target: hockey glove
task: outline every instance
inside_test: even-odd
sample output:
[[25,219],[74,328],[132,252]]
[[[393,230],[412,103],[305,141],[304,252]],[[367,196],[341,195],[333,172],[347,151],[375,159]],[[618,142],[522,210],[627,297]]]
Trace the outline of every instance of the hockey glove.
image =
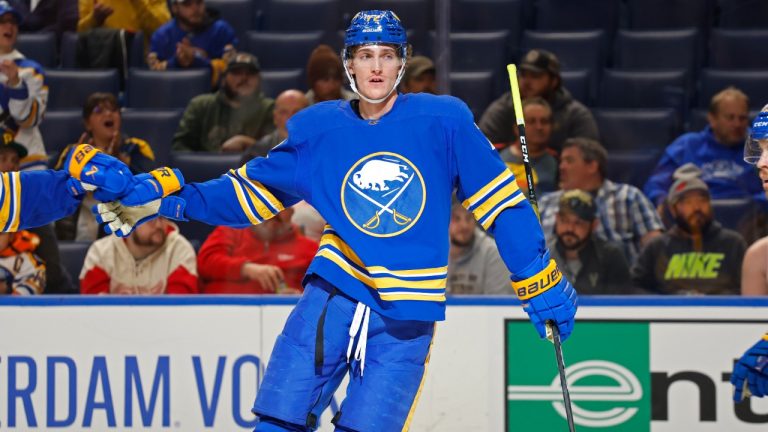
[[136,176],[136,183],[132,190],[118,201],[94,205],[93,211],[98,222],[107,224],[105,230],[109,233],[114,233],[121,237],[128,236],[137,226],[158,216],[162,216],[176,220],[184,220],[184,214],[185,202],[182,198],[168,195],[181,189],[185,183],[180,170],[165,167],[156,169],[147,174]]
[[[734,366],[733,372],[731,378],[731,383],[735,386],[733,399],[737,402],[750,395],[761,397],[768,394],[768,333],[762,339],[749,349],[743,355]],[[748,388],[748,392],[744,393],[744,384],[746,381]]]
[[95,191],[94,197],[101,201],[110,201],[118,198],[128,192],[134,183],[133,177],[127,165],[115,158],[88,144],[81,144],[72,148],[65,159],[64,168],[71,176],[67,183],[68,190],[72,196],[77,197],[82,195],[87,191]]
[[548,321],[552,321],[559,328],[561,341],[566,341],[573,329],[578,297],[575,290],[562,274],[556,264],[547,251],[532,264],[513,278],[512,287],[519,299],[523,301],[523,307],[542,339],[547,337],[546,325]]

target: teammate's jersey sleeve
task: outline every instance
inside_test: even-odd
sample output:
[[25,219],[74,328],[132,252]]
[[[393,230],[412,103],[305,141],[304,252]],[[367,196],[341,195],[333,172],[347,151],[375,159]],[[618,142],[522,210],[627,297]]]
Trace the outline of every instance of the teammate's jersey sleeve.
[[72,197],[67,190],[67,181],[69,177],[67,173],[60,171],[46,170],[42,171],[10,172],[0,174],[0,229],[4,232],[14,232],[21,229],[41,226],[73,213],[78,207],[81,200]]
[[544,239],[539,222],[523,192],[518,186],[514,175],[503,162],[493,146],[474,123],[469,109],[462,103],[457,107],[458,117],[455,123],[452,141],[454,173],[458,176],[458,189],[457,194],[464,207],[469,210],[484,229],[495,234],[499,251],[507,267],[513,274],[518,273],[541,256],[545,249]]
[[235,227],[242,227],[258,224],[274,216],[285,208],[289,207],[302,199],[297,186],[297,174],[300,170],[300,148],[288,139],[276,147],[265,157],[254,158],[246,164],[216,179],[205,182],[185,185],[178,195],[186,201],[185,217],[214,225],[223,225]]

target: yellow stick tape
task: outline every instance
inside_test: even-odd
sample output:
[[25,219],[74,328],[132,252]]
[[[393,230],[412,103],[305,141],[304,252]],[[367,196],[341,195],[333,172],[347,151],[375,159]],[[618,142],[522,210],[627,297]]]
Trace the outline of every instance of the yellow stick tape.
[[522,108],[521,98],[518,83],[517,73],[517,69],[515,64],[508,64],[507,67],[512,94],[514,110],[516,119],[518,124],[524,124],[524,118]]
[[88,144],[79,144],[75,149],[72,157],[69,163],[68,170],[70,175],[78,180],[81,180],[81,174],[85,165],[98,153],[102,151]]
[[540,272],[526,279],[511,283],[513,289],[520,300],[526,300],[534,297],[548,290],[560,282],[562,278],[562,274],[557,265],[554,259],[551,259],[548,265]]
[[167,167],[163,167],[150,171],[150,173],[159,183],[162,189],[162,196],[164,197],[181,189],[181,185],[179,179],[171,169]]

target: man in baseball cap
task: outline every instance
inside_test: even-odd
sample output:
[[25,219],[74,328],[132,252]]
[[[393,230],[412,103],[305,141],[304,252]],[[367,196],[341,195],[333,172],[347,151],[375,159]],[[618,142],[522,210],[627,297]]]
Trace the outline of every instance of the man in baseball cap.
[[430,58],[423,56],[414,56],[408,61],[404,75],[400,85],[400,91],[403,93],[418,93],[422,92],[434,94],[437,94],[436,85],[436,69],[434,63]]

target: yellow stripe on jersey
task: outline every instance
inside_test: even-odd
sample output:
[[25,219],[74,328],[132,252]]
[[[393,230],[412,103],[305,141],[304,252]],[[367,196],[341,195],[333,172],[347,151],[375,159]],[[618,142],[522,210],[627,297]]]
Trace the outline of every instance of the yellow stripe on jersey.
[[246,165],[244,165],[236,171],[242,178],[246,180],[258,191],[259,195],[268,202],[271,206],[277,210],[275,214],[280,212],[280,211],[284,210],[284,206],[270,191],[259,182],[255,180],[250,179],[247,174]]
[[233,184],[233,188],[237,197],[239,203],[243,212],[250,222],[254,225],[261,223],[261,222],[253,213],[249,205],[248,206],[247,198],[245,193],[242,189],[243,187],[235,177],[231,176],[227,176]]
[[17,172],[11,172],[9,176],[12,176],[13,184],[13,214],[10,215],[12,222],[10,226],[9,231],[14,232],[18,231],[20,222],[21,193],[21,187],[20,174]]
[[468,209],[473,206],[480,201],[492,190],[497,187],[510,177],[513,177],[512,172],[506,169],[485,186],[471,196],[462,203],[463,206]]
[[17,124],[21,128],[27,128],[32,126],[36,122],[38,114],[39,106],[37,100],[33,100],[28,116]]
[[483,229],[488,230],[495,220],[499,213],[503,210],[507,208],[512,207],[523,201],[526,197],[521,193],[513,198],[512,198],[500,206],[495,209],[492,214],[487,215],[486,219],[482,223]]
[[8,223],[11,217],[10,213],[11,203],[14,198],[14,192],[10,186],[9,177],[10,173],[2,173],[2,188],[4,193],[2,202],[0,206],[0,225],[4,229],[2,230],[7,232]]
[[480,220],[484,218],[486,214],[502,201],[516,192],[520,190],[516,182],[517,181],[512,181],[506,185],[495,193],[489,197],[473,210],[472,212],[476,220]]
[[414,301],[428,301],[443,302],[447,300],[444,294],[437,295],[419,294],[406,294],[402,293],[396,294],[390,294],[379,292],[379,295],[382,300],[389,301],[411,300]]

